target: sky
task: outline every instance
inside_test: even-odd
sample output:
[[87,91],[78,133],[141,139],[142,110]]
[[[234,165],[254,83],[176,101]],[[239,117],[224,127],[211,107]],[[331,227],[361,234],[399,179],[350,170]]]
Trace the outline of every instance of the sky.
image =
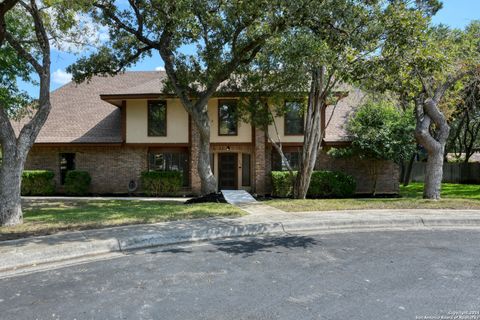
[[[473,20],[480,20],[480,0],[444,0],[442,8],[433,19],[433,24],[444,24],[454,28],[463,28]],[[52,68],[51,66],[52,78],[51,89],[54,90],[64,85],[70,81],[71,77],[65,70],[71,64],[79,57],[73,54],[59,51],[54,49],[52,53]],[[142,71],[157,70],[163,70],[163,62],[158,53],[155,52],[151,57],[139,62],[128,70]],[[38,96],[38,88],[30,84],[21,83],[21,88],[27,91],[30,95],[34,97]]]

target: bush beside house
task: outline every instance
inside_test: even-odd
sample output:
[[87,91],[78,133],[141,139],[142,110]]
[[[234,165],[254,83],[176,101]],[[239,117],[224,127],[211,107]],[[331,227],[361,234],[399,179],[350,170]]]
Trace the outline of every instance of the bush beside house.
[[91,178],[89,173],[85,171],[73,170],[67,172],[64,186],[65,194],[71,196],[83,196],[88,194],[91,181]]
[[[341,198],[350,197],[354,195],[356,187],[356,180],[351,176],[341,172],[329,171],[314,171],[312,175],[310,185],[307,194],[308,197],[313,198],[332,198],[336,197]],[[272,171],[272,195],[276,197],[291,197],[293,190],[292,179],[290,173],[285,171]],[[293,175],[297,175],[295,171]]]
[[182,185],[183,178],[181,171],[149,171],[147,172],[142,172],[141,177],[141,183],[144,191],[147,196],[155,196],[170,195],[174,194],[179,191]]
[[25,170],[22,175],[22,179],[21,194],[24,196],[47,196],[55,193],[54,172],[47,170]]

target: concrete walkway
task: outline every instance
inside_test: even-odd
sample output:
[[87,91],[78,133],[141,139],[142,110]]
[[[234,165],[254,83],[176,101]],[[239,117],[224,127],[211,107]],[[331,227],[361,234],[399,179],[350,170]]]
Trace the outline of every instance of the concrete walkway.
[[256,200],[251,194],[244,190],[221,190],[222,193],[227,203],[229,203],[235,205],[250,203],[254,203],[258,202]]
[[63,263],[87,260],[95,256],[115,253],[120,255],[129,250],[197,241],[202,241],[222,238],[268,234],[280,234],[312,231],[319,232],[388,229],[425,228],[480,228],[480,210],[362,210],[288,213],[265,205],[260,202],[239,205],[250,215],[236,218],[215,218],[130,226],[62,233],[55,235],[0,242],[0,277],[3,277]]

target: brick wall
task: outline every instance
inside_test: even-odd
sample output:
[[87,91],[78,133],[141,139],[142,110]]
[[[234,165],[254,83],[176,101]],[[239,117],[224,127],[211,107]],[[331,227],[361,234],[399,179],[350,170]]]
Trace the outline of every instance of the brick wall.
[[60,182],[59,153],[75,153],[75,164],[77,170],[83,170],[89,172],[92,179],[91,188],[91,192],[100,194],[111,193],[128,193],[128,185],[131,180],[135,180],[140,185],[139,180],[141,172],[147,170],[147,147],[84,147],[80,146],[58,147],[42,147],[34,146],[30,152],[26,164],[25,169],[45,169],[52,170],[55,174],[55,179],[58,190],[61,190]]
[[[116,193],[128,193],[128,183],[134,179],[140,187],[139,179],[141,172],[148,169],[147,147],[120,146],[116,147],[86,147],[78,146],[56,147],[41,147],[35,146],[31,150],[26,163],[25,169],[46,169],[54,171],[57,187],[61,190],[60,182],[59,159],[59,153],[76,153],[76,169],[88,171],[92,178],[91,192],[99,194]],[[325,152],[321,152],[316,165],[317,170],[330,170],[341,171],[354,176],[357,182],[357,193],[371,193],[373,185],[373,178],[371,172],[372,162],[367,160],[353,159],[335,159],[329,156]],[[254,192],[261,195],[270,192],[271,188],[270,174],[271,170],[271,160],[272,148],[265,143],[265,134],[260,130],[255,130],[255,146],[252,166],[253,170],[253,188]],[[377,193],[398,193],[399,187],[399,167],[392,162],[382,161],[377,164],[378,172]],[[192,143],[190,157],[192,193],[200,194],[200,180],[197,169],[198,141],[198,136],[192,132]],[[240,152],[252,152],[251,147],[239,147],[229,150]],[[221,152],[225,146],[212,146],[212,152]]]
[[[322,151],[317,160],[316,169],[321,170],[325,170],[340,171],[353,176],[357,182],[357,193],[372,193],[374,183],[373,172],[373,162],[370,160],[364,160],[356,158],[338,159],[331,157]],[[378,174],[377,179],[377,185],[376,189],[378,194],[395,194],[399,192],[399,167],[393,161],[377,161],[376,165]]]
[[[356,179],[357,185],[356,193],[372,193],[374,181],[372,174],[372,162],[368,160],[363,160],[355,158],[345,159],[336,159],[327,155],[324,151],[321,151],[317,159],[316,170],[325,170],[340,171],[351,175]],[[377,178],[377,194],[395,194],[399,192],[399,174],[400,174],[398,165],[390,161],[379,161],[377,164],[378,177]],[[271,170],[271,158],[272,150],[275,152],[271,147],[268,147],[266,156],[267,160],[266,167],[266,190],[271,191],[271,180],[270,176]]]

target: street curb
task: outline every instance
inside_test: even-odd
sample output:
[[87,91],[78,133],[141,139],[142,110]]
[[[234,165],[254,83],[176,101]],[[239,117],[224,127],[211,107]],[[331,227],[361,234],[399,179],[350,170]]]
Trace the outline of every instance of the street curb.
[[282,223],[262,223],[260,224],[248,224],[241,226],[230,226],[209,228],[205,230],[196,230],[192,232],[186,231],[182,231],[178,232],[174,235],[167,235],[157,234],[136,236],[119,240],[120,250],[124,251],[140,249],[159,246],[172,245],[182,243],[205,241],[233,237],[252,236],[256,235],[283,232]]
[[425,217],[412,215],[398,218],[329,219],[298,219],[279,222],[232,224],[224,223],[218,226],[208,226],[191,230],[175,230],[124,237],[113,236],[102,239],[90,238],[79,232],[77,238],[71,241],[60,242],[45,246],[35,245],[35,241],[39,242],[46,241],[50,236],[34,238],[29,241],[23,240],[5,241],[0,245],[9,248],[2,253],[0,261],[0,278],[22,270],[34,268],[87,257],[154,247],[238,237],[275,234],[287,234],[297,232],[320,231],[344,231],[386,229],[431,228],[480,227],[480,217],[467,218],[463,217]]

